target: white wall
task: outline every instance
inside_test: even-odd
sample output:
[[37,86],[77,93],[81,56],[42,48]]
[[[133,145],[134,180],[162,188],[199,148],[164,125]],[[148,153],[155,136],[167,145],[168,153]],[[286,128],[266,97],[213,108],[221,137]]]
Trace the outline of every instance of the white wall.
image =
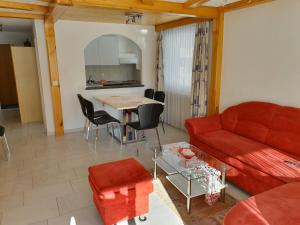
[[39,78],[41,98],[43,114],[43,119],[46,131],[48,135],[52,135],[55,133],[54,122],[53,114],[52,101],[50,86],[49,70],[48,63],[47,48],[45,40],[44,21],[40,20],[35,20],[33,25],[34,35],[34,39],[36,52],[37,62],[37,66]]
[[300,27],[299,23],[300,19],[300,0],[277,0],[272,2],[241,10],[230,12],[225,14],[224,46],[223,59],[223,69],[221,87],[221,111],[231,105],[250,100],[268,101],[286,105],[296,106],[300,107]]
[[16,46],[23,46],[27,38],[31,43],[32,44],[34,44],[32,40],[33,40],[31,32],[16,32],[0,31],[0,44],[8,44]]
[[[62,99],[64,126],[66,131],[71,131],[83,127],[84,119],[81,112],[79,103],[76,94],[80,93],[92,99],[93,95],[114,94],[142,95],[144,88],[131,88],[113,89],[91,90],[85,90],[86,84],[84,57],[84,49],[90,41],[102,35],[109,34],[117,34],[122,35],[134,41],[142,50],[142,83],[147,87],[153,87],[155,78],[156,33],[153,26],[145,26],[99,23],[71,21],[58,21],[55,26],[58,60],[60,76],[60,82]],[[141,29],[148,29],[148,33],[141,32]]]

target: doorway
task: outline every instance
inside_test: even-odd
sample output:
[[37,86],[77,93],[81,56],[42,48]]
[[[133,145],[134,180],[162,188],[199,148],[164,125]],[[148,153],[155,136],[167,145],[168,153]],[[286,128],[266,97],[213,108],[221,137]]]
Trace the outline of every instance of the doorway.
[[33,20],[1,18],[0,21],[0,124],[15,123],[24,124],[36,122],[41,123],[43,121],[40,90],[37,70],[33,31]]

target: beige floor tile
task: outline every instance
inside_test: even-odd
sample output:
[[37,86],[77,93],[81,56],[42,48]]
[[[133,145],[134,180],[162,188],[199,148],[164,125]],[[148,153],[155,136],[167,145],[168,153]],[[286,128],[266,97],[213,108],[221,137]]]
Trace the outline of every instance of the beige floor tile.
[[33,188],[39,187],[52,185],[65,182],[72,179],[76,179],[77,177],[75,173],[75,170],[72,169],[62,170],[58,168],[54,168],[52,169],[44,172],[40,172],[39,174],[33,176]]
[[23,192],[19,192],[19,193],[12,194],[5,196],[0,197],[0,212],[2,212],[6,210],[8,210],[12,208],[23,206]]
[[40,221],[28,224],[29,225],[47,225],[48,223],[48,221],[46,220],[42,221]]
[[87,176],[86,178],[84,178],[72,180],[70,182],[74,191],[79,193],[84,192],[89,192],[91,191],[90,187]]
[[51,201],[43,202],[45,201],[40,201],[40,202],[33,204],[23,205],[25,206],[15,208],[4,212],[3,214],[2,223],[1,225],[28,225],[28,224],[41,221],[46,220],[49,218],[57,217],[59,214],[57,205],[56,201]]
[[76,158],[75,156],[75,158],[67,160],[63,160],[59,162],[59,167],[62,169],[70,169],[78,167],[83,167],[85,166],[87,168],[91,165],[95,164],[95,162],[92,157],[86,157]]
[[73,193],[60,197],[58,197],[57,200],[60,215],[66,214],[72,211],[74,211],[83,208],[88,207],[93,205],[93,202],[92,191],[84,191],[80,193],[81,194],[74,192]]
[[59,183],[54,185],[50,185],[41,187],[35,188],[31,190],[27,191],[24,192],[24,205],[29,204],[32,202],[37,202],[42,199],[54,199],[57,197],[62,196],[73,192],[72,188],[69,182],[64,182],[66,183]]
[[13,180],[5,182],[0,182],[0,196],[8,195],[16,193],[21,192],[32,189],[32,177],[20,177],[22,178],[17,178]]
[[75,219],[77,224],[80,225],[100,225],[103,223],[102,222],[97,211],[94,207],[88,207],[86,208],[80,209],[76,211],[74,211],[70,213],[56,218],[52,218],[48,220],[48,225],[65,225],[70,224],[70,220],[73,216]]

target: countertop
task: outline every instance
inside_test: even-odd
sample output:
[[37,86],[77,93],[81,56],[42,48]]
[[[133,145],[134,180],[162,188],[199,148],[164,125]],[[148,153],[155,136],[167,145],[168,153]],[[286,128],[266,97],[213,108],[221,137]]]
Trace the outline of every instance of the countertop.
[[144,87],[144,85],[142,84],[136,83],[132,83],[134,84],[119,84],[109,85],[93,84],[87,84],[86,89],[87,90],[104,89],[109,89],[120,88],[137,87]]

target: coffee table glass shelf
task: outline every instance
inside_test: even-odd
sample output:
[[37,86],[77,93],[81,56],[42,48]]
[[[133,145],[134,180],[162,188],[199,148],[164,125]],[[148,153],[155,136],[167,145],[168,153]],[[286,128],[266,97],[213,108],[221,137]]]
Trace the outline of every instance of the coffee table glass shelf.
[[[175,143],[163,145],[161,151],[156,149],[155,154],[153,160],[155,164],[154,167],[154,178],[157,179],[157,167],[161,168],[167,174],[166,178],[187,198],[187,210],[190,214],[191,208],[191,199],[195,197],[203,195],[208,194],[207,181],[207,174],[203,173],[203,170],[199,169],[204,166],[208,166],[208,168],[212,168],[212,170],[219,171],[221,177],[214,184],[221,193],[221,198],[224,202],[225,196],[225,191],[226,185],[225,180],[226,176],[226,172],[230,167],[224,163],[202,151],[198,148],[186,142],[178,142],[180,143]],[[194,153],[194,157],[187,159],[179,152],[183,149],[187,149],[193,153]],[[192,154],[189,151],[188,154]]]

